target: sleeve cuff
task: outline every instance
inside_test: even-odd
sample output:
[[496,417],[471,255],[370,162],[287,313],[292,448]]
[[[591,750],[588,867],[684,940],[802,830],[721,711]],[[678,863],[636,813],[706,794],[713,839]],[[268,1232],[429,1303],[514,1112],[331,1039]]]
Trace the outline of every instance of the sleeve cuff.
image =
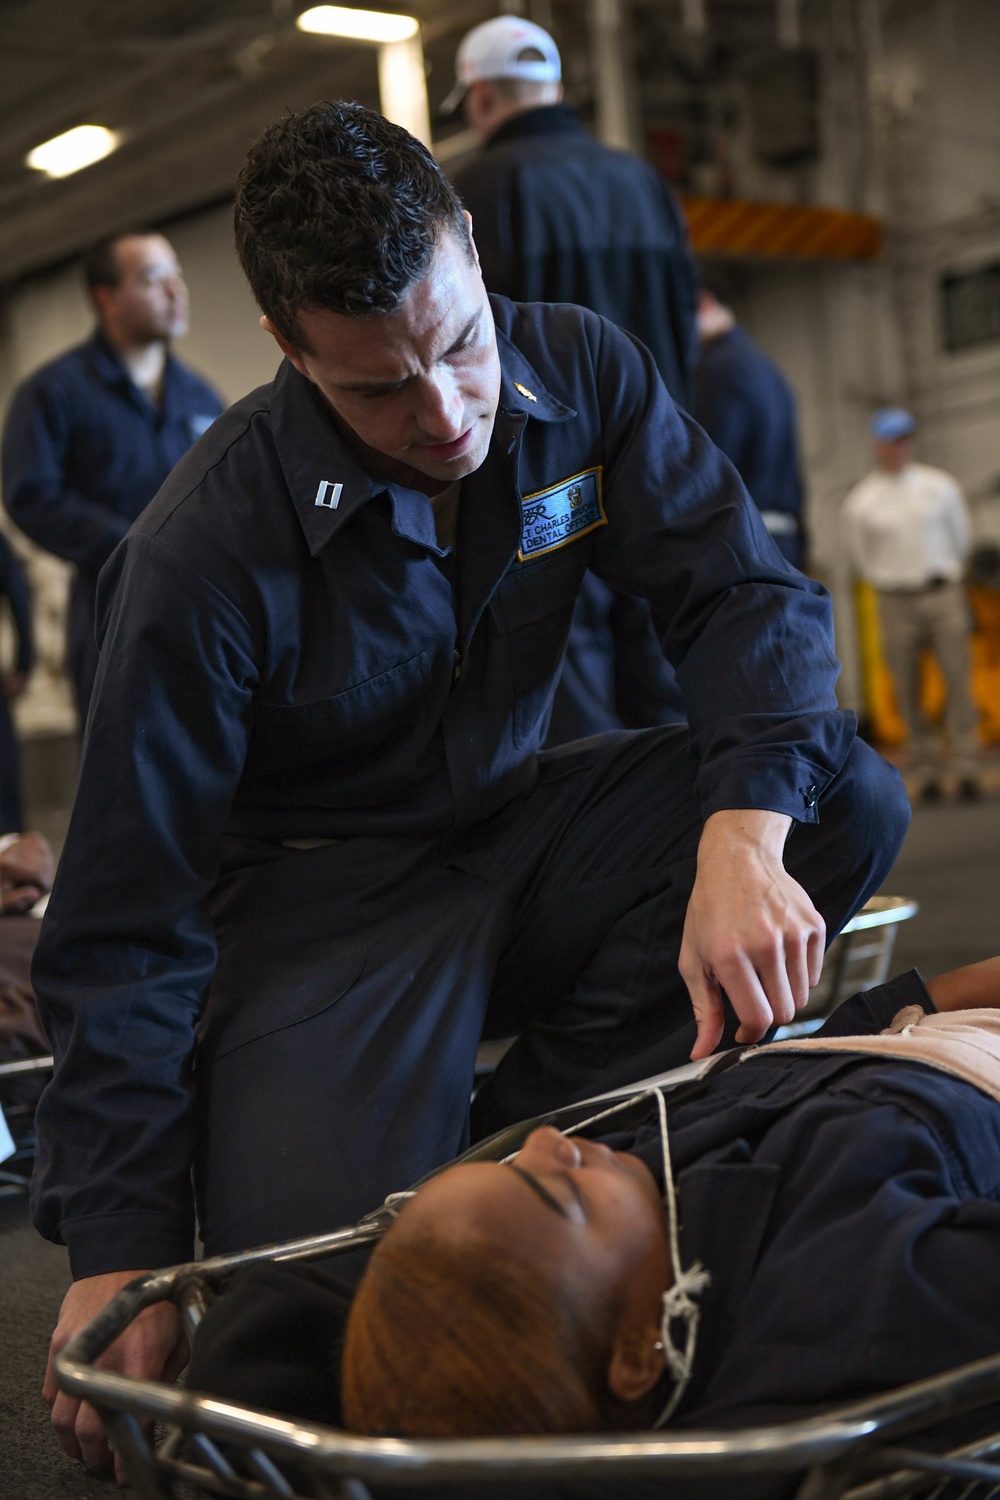
[[62,1238],[68,1249],[73,1279],[126,1270],[144,1271],[191,1261],[194,1255],[194,1224],[163,1215],[137,1212],[89,1216],[67,1221],[61,1227]]
[[717,811],[732,809],[752,809],[788,815],[795,823],[816,824],[819,820],[818,806],[820,798],[834,777],[828,772],[797,758],[779,759],[762,757],[758,759],[740,759],[720,773],[702,778],[702,812],[705,819]]

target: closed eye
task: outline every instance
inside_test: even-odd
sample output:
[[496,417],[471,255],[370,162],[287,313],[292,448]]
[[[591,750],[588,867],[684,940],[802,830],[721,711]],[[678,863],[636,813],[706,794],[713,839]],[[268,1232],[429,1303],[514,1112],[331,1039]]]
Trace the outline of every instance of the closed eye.
[[[573,1217],[565,1206],[535,1174],[530,1172],[514,1163],[506,1163],[532,1190],[546,1205],[564,1219],[569,1219]],[[585,1203],[576,1180],[570,1172],[558,1174],[561,1180],[565,1181],[582,1215],[586,1214]]]

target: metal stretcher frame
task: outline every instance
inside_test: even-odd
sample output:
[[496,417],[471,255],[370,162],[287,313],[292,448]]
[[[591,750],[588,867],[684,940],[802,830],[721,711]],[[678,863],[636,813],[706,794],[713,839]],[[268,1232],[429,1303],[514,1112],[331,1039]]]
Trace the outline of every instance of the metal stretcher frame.
[[[802,1475],[796,1500],[908,1500],[919,1495],[981,1500],[1000,1495],[1000,1354],[879,1396],[796,1421],[748,1428],[573,1436],[414,1440],[356,1437],[331,1427],[297,1421],[154,1381],[130,1378],[99,1368],[95,1362],[145,1307],[166,1299],[177,1304],[190,1337],[215,1294],[239,1270],[261,1262],[284,1263],[324,1259],[374,1244],[393,1220],[384,1207],[350,1228],[176,1267],[137,1278],[68,1344],[55,1363],[59,1387],[69,1395],[88,1401],[100,1412],[140,1500],[165,1500],[183,1494],[232,1496],[242,1500],[367,1500],[368,1486],[432,1488],[445,1483],[607,1481],[609,1496],[625,1479],[661,1480],[668,1500],[670,1480],[703,1480],[706,1500],[717,1500],[720,1484],[746,1474]],[[574,1124],[589,1106],[578,1105],[511,1127],[466,1153],[460,1160],[499,1159],[513,1152],[538,1124]],[[921,1443],[921,1436],[943,1420],[964,1413],[982,1415],[980,1439],[946,1454]],[[670,1092],[709,1070],[705,1063],[683,1067],[657,1081]],[[156,1447],[143,1424],[152,1421],[167,1427],[167,1437]],[[645,1084],[606,1097],[627,1100]]]

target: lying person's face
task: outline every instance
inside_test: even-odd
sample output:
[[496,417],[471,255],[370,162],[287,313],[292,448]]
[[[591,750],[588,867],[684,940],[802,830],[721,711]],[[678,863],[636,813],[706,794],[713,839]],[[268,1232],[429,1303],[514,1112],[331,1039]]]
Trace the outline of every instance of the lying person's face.
[[[665,1364],[659,1343],[662,1297],[673,1281],[665,1216],[657,1184],[641,1160],[595,1142],[566,1138],[550,1127],[535,1130],[511,1164],[471,1163],[450,1168],[419,1190],[375,1252],[352,1312],[345,1359],[345,1413],[357,1429],[421,1433],[570,1430],[631,1423],[630,1411],[657,1385]],[[588,1387],[552,1417],[535,1419],[542,1388],[578,1383],[584,1374]],[[463,1373],[464,1352],[472,1348],[476,1357]]]
[[542,1247],[558,1260],[563,1276],[587,1287],[597,1299],[623,1300],[649,1298],[656,1310],[672,1279],[663,1205],[658,1188],[646,1165],[635,1156],[613,1151],[602,1143],[566,1137],[550,1126],[533,1131],[511,1165],[477,1164],[451,1171],[427,1186],[422,1212],[465,1211],[504,1229],[505,1235]]

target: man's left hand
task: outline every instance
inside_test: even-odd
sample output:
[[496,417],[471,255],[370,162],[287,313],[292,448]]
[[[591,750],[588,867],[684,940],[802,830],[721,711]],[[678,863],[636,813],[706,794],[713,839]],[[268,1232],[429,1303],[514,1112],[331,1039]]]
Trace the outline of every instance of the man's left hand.
[[4,912],[20,913],[28,911],[51,888],[54,875],[54,863],[51,848],[41,834],[30,831],[16,837],[11,836],[11,842],[0,851],[0,909]]
[[736,1039],[741,1043],[758,1041],[771,1026],[789,1023],[808,1000],[809,988],[819,980],[825,945],[825,924],[806,892],[783,868],[783,846],[793,820],[784,815],[756,810],[726,810],[709,816],[699,845],[697,875],[688,906],[678,968],[689,990],[698,1028],[692,1059],[706,1058],[719,1043],[724,1025],[723,990],[741,1022]]

